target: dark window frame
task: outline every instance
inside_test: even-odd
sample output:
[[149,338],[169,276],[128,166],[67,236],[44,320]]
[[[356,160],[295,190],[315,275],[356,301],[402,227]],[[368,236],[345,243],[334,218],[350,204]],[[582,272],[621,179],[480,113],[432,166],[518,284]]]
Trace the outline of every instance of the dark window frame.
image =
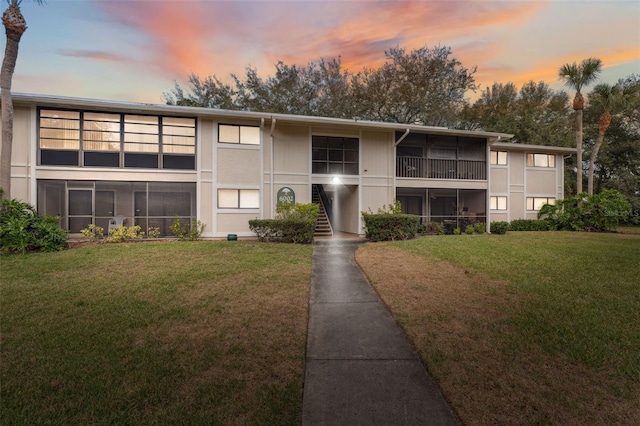
[[[360,139],[356,137],[342,136],[316,135],[312,135],[312,174],[347,175],[352,176],[359,175]],[[355,155],[355,161],[347,158],[351,155]]]
[[[198,118],[190,116],[175,116],[155,114],[140,114],[99,110],[65,108],[37,107],[36,135],[37,139],[37,162],[39,166],[53,166],[91,168],[118,168],[122,169],[137,168],[173,170],[197,170],[197,144]],[[59,149],[41,148],[41,119],[49,117],[42,117],[42,111],[54,111],[78,113],[78,149]],[[109,151],[90,149],[85,148],[84,133],[86,129],[84,117],[86,113],[119,115],[119,150]],[[125,135],[137,133],[125,132],[126,116],[140,116],[157,118],[157,123],[149,127],[157,127],[158,143],[158,152],[130,151],[125,149]],[[193,147],[193,154],[185,153],[165,152],[163,138],[164,119],[174,119],[193,120],[193,145],[187,144],[167,144],[167,147]],[[127,165],[127,154],[137,154],[156,157],[155,167]],[[99,160],[100,154],[115,154],[119,156],[118,166],[96,164]],[[168,127],[179,127],[192,128],[188,125],[178,126],[168,123]],[[86,153],[91,153],[88,157],[92,160],[86,165]],[[72,153],[76,153],[77,161],[71,161]],[[86,120],[92,123],[98,123],[100,120]],[[188,139],[192,136],[180,135]],[[145,144],[145,142],[127,142]],[[166,136],[177,136],[172,133]],[[56,129],[54,126],[45,128]],[[164,157],[168,160],[174,160],[166,162]],[[108,123],[115,123],[113,120]]]

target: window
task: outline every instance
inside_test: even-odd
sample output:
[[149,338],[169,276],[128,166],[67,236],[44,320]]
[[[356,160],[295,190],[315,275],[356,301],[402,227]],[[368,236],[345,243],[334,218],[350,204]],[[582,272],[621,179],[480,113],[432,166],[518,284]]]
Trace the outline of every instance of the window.
[[527,154],[527,167],[536,167],[555,168],[555,155],[551,154],[539,154]]
[[490,161],[492,165],[507,165],[507,152],[505,151],[491,151],[490,155],[491,155]]
[[312,136],[312,173],[319,174],[355,175],[359,174],[359,140],[356,138],[325,136]]
[[260,128],[255,126],[226,125],[220,124],[219,127],[219,142],[222,143],[244,144],[253,145],[260,145]]
[[529,211],[539,211],[544,204],[548,204],[555,205],[555,197],[526,197],[526,209]]
[[255,209],[260,207],[260,197],[259,190],[247,189],[218,189],[218,208],[238,208]]
[[39,134],[40,164],[69,166],[184,169],[195,170],[196,119],[192,118],[167,117],[100,112],[55,110],[39,109]]
[[490,209],[493,210],[507,210],[507,197],[505,196],[491,196],[490,199]]

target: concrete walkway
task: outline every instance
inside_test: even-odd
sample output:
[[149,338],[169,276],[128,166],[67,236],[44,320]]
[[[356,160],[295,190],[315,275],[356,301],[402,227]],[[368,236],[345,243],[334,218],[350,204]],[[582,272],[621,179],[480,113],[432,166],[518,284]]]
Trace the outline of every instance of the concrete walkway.
[[358,239],[328,239],[315,241],[314,246],[303,405],[303,425],[456,425],[457,422],[432,379],[428,375],[406,338],[355,262],[353,253],[363,241]]

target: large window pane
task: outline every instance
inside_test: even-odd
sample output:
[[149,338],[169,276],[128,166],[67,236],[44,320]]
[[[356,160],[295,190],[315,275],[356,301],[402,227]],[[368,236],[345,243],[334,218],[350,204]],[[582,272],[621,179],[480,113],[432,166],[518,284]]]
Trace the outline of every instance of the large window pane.
[[260,204],[259,190],[240,190],[240,208],[259,208]]
[[240,126],[240,143],[243,144],[260,145],[260,128],[258,127]]
[[238,126],[224,125],[219,125],[219,142],[226,143],[240,143],[240,134]]
[[239,208],[239,203],[238,190],[234,189],[218,189],[218,208]]

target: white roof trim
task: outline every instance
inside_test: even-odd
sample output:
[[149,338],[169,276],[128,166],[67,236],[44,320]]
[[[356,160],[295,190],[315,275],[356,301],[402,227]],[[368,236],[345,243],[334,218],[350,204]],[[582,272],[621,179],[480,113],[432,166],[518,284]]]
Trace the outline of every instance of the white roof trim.
[[377,130],[399,131],[403,132],[409,129],[411,133],[423,133],[488,138],[491,142],[510,139],[514,135],[496,132],[473,131],[450,129],[442,127],[424,126],[412,124],[378,122],[354,119],[354,120],[336,118],[268,113],[262,112],[227,110],[209,108],[193,107],[105,100],[22,93],[13,93],[13,100],[15,104],[44,106],[48,107],[109,110],[123,112],[149,113],[166,115],[193,116],[204,118],[211,118],[262,119],[276,120],[280,123],[334,126],[344,126]]

